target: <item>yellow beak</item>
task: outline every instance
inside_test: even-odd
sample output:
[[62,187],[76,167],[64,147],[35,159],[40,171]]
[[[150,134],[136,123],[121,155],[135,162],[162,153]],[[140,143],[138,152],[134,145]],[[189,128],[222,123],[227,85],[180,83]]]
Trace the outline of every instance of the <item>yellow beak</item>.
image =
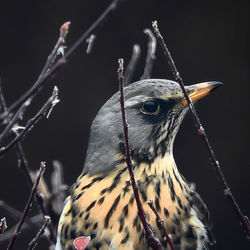
[[[219,87],[223,85],[223,83],[215,81],[211,81],[213,82],[206,82],[193,85],[185,87],[190,98],[193,102],[197,101],[197,100],[201,99]],[[187,102],[186,98],[183,98],[180,103],[184,106],[187,106]]]

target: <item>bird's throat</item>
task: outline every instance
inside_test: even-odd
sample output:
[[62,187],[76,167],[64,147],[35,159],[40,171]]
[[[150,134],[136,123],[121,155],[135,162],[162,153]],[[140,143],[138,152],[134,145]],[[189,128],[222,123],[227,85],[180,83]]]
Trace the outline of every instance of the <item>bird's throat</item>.
[[[169,214],[175,214],[178,206],[183,208],[186,199],[185,197],[189,189],[188,185],[179,172],[177,168],[172,154],[165,154],[165,157],[158,157],[150,164],[146,163],[142,163],[138,165],[134,161],[134,175],[139,191],[141,200],[144,206],[147,206],[146,202],[151,199],[155,201],[155,205],[158,211],[165,210],[161,206],[161,200],[167,205],[167,210]],[[98,175],[88,176],[88,174],[82,175],[79,177],[74,187],[74,192],[73,197],[78,200],[80,195],[90,191],[89,197],[92,197],[92,202],[94,201],[100,204],[107,201],[105,200],[112,194],[112,199],[119,197],[119,199],[125,199],[127,203],[134,199],[134,195],[130,180],[129,171],[128,173],[126,162],[123,162],[115,167],[114,170],[106,175]],[[92,203],[90,202],[84,201],[85,205],[84,206],[86,209]],[[121,156],[117,156],[118,161]],[[74,195],[78,193],[78,196]]]

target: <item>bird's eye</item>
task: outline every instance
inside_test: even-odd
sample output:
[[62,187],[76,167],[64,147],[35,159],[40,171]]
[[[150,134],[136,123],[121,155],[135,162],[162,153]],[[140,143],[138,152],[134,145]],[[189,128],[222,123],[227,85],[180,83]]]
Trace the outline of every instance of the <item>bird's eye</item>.
[[158,102],[154,100],[147,100],[149,101],[145,101],[142,105],[142,112],[146,113],[147,114],[151,114],[156,115],[158,114],[160,110],[160,106]]

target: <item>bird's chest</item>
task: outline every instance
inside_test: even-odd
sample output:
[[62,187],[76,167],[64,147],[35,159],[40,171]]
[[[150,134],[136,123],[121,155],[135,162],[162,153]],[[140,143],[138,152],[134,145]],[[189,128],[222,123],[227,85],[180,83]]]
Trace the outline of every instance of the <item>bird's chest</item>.
[[[89,177],[85,176],[79,179],[75,186],[68,210],[70,226],[71,237],[78,237],[84,235],[90,235],[92,239],[89,246],[97,246],[101,249],[146,249],[147,247],[144,236],[144,232],[137,211],[137,207],[129,177],[125,168],[119,171],[112,176],[103,178],[100,176]],[[168,170],[156,171],[154,168],[145,170],[142,165],[140,172],[135,171],[140,196],[142,204],[147,220],[156,231],[164,245],[165,243],[159,229],[160,226],[153,212],[148,206],[146,202],[151,199],[161,218],[163,219],[168,232],[174,236],[179,234],[182,229],[184,220],[189,216],[190,210],[187,198],[187,185],[175,170],[171,169],[171,174]],[[64,214],[67,215],[67,208]]]

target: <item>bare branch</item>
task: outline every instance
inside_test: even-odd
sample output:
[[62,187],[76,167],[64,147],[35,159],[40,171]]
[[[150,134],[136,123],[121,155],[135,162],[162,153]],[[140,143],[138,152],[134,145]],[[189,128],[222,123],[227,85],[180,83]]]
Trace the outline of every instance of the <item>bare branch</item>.
[[[8,116],[6,117],[6,121],[7,125],[3,131],[0,135],[0,143],[4,137],[9,134],[9,133],[13,127],[17,122],[18,120],[22,119],[23,114],[25,110],[30,103],[29,98],[23,105],[16,113],[12,119],[10,121],[10,116]],[[7,108],[6,105],[5,99],[3,94],[1,78],[0,81],[0,106],[2,110],[2,112],[5,112]],[[14,132],[13,130],[12,132]]]
[[20,233],[22,227],[30,209],[35,195],[37,191],[37,187],[39,183],[41,177],[45,170],[45,162],[41,162],[40,169],[37,176],[36,180],[34,184],[28,200],[22,215],[15,231],[11,240],[10,241],[8,246],[7,249],[8,250],[12,249],[16,240]]
[[136,43],[133,47],[132,57],[131,58],[125,72],[124,79],[124,86],[126,86],[130,84],[137,64],[139,60],[141,52],[140,46],[137,44]]
[[112,2],[96,21],[90,26],[72,46],[65,54],[63,58],[58,60],[57,61],[50,69],[49,71],[46,70],[48,62],[46,64],[42,72],[42,73],[32,87],[27,91],[14,103],[3,113],[0,116],[0,121],[6,118],[9,114],[11,112],[16,108],[23,104],[25,101],[40,89],[41,86],[64,64],[65,64],[67,60],[81,45],[94,31],[98,26],[100,26],[107,17],[110,14],[114,11],[115,11],[118,6],[118,4],[123,0],[113,0]]
[[48,216],[47,215],[44,219],[44,222],[41,228],[38,232],[34,239],[29,243],[28,250],[31,250],[35,248],[39,240],[44,233],[45,231],[45,229],[47,226],[51,221],[50,217]]
[[[22,227],[22,232],[26,230],[31,228],[31,225],[37,227],[35,228],[39,229],[44,221],[44,219],[42,215],[40,214],[38,214],[30,218],[27,218],[26,219]],[[17,223],[16,225],[6,231],[5,232],[0,238],[0,243],[7,241],[9,241],[12,237],[15,230],[17,226]],[[28,219],[29,219],[30,223],[28,223]]]
[[156,39],[153,33],[150,29],[145,29],[144,32],[148,37],[148,48],[146,61],[144,69],[144,72],[142,76],[141,75],[141,80],[143,79],[147,79],[151,78],[151,74],[154,62],[156,57],[155,58],[156,44]]
[[[44,203],[50,216],[53,222],[58,220],[57,216],[61,214],[64,204],[64,203],[66,196],[66,192],[68,188],[68,186],[64,184],[63,179],[63,175],[62,166],[58,161],[54,161],[53,164],[54,166],[54,170],[51,176],[51,188],[52,186],[51,192],[49,189],[46,182],[45,181],[42,177],[39,183],[38,188],[39,193],[42,195]],[[35,177],[35,174],[31,172],[32,177],[33,181]]]
[[[28,99],[15,114],[12,119],[8,122],[8,124],[3,131],[0,136],[0,143],[2,140],[10,131],[17,122],[19,120],[22,118],[23,114],[26,109],[30,104],[30,99]],[[7,116],[6,119],[9,120],[9,116]]]
[[[23,172],[27,179],[28,183],[32,188],[33,184],[33,181],[29,170],[28,163],[23,150],[21,142],[18,142],[16,146],[16,152],[18,160],[18,166]],[[44,217],[48,214],[44,206],[43,199],[39,193],[36,193],[35,198],[35,200],[39,209],[43,216]],[[48,227],[49,231],[49,235],[48,238],[51,242],[55,242],[55,238],[54,231],[51,224],[50,223]],[[6,110],[6,106],[4,97],[3,92],[0,84],[0,90],[1,102],[4,109],[4,113]],[[11,130],[6,130],[6,132],[11,132],[13,139],[14,137],[19,134]],[[28,106],[24,105],[23,108],[20,109],[20,113],[23,113],[25,109]],[[6,120],[7,121],[9,125],[11,122],[9,116],[8,117],[7,115]],[[6,237],[6,232],[3,238],[2,236],[1,240]],[[19,118],[19,115],[16,117]],[[24,102],[27,103],[28,101]],[[15,124],[15,119],[14,122]]]
[[[34,85],[19,99],[8,109],[4,111],[1,110],[0,121],[8,117],[9,118],[12,111],[17,108],[21,105],[21,110],[17,111],[17,115],[10,125],[6,131],[11,131],[11,129],[21,118],[24,111],[22,105],[27,104],[34,98],[35,94],[39,92],[45,81],[59,69],[61,65],[65,63],[66,60],[94,30],[97,27],[104,21],[105,18],[117,8],[118,4],[122,0],[114,0],[108,7],[100,17],[94,23],[76,42],[72,47],[71,53],[66,53],[66,56],[56,62],[57,66],[53,63],[59,51],[63,51],[63,46],[54,46],[59,49],[53,49],[52,55],[48,59],[39,77]],[[21,169],[23,169],[29,183],[32,184],[33,182],[30,175],[28,166],[27,161],[23,152],[20,142],[17,142],[18,164]],[[43,198],[37,192],[35,196],[40,209],[43,215],[46,215],[46,210],[43,204]],[[65,23],[61,28],[60,32],[60,36],[66,36],[68,29],[69,23]],[[53,235],[53,230],[50,223],[49,225],[50,233],[50,239],[55,243],[55,238]],[[58,192],[62,192],[65,187],[58,188]],[[57,195],[53,191],[52,196]],[[49,71],[53,68],[52,72]],[[23,134],[21,134],[20,137],[21,138]],[[28,104],[24,106],[29,106]],[[61,40],[64,42],[64,39]],[[29,100],[29,102],[26,101]]]
[[[11,106],[9,109],[5,109],[4,113],[1,114],[0,117],[3,116],[3,119],[4,118],[8,117],[11,112],[17,107],[21,104],[21,106],[16,113],[11,121],[5,129],[0,138],[1,141],[1,137],[5,136],[7,134],[8,130],[12,128],[12,127],[22,115],[27,107],[28,107],[35,96],[41,89],[40,86],[35,90],[37,91],[32,91],[27,98],[23,99],[23,96],[20,98],[13,104]],[[53,64],[58,54],[59,48],[61,48],[62,47],[69,29],[70,22],[66,22],[61,26],[60,31],[60,35],[58,40],[51,54],[49,55],[44,67],[41,72],[39,76],[37,81],[38,81],[44,77],[49,71]],[[34,87],[36,83],[35,83],[31,89],[30,90]],[[30,91],[28,89],[28,91],[26,93]]]
[[174,246],[170,237],[166,230],[165,225],[164,227],[164,222],[160,217],[156,209],[153,204],[153,202],[154,201],[150,200],[148,201],[147,202],[148,206],[150,207],[155,214],[157,219],[157,222],[160,224],[162,232],[163,232],[165,238],[170,246],[171,250],[174,250]]
[[211,146],[207,136],[196,111],[194,107],[193,103],[186,90],[182,79],[176,67],[172,57],[160,32],[158,28],[157,21],[154,21],[152,24],[153,29],[166,57],[171,68],[174,76],[176,80],[179,84],[181,88],[186,99],[192,114],[196,127],[201,138],[207,150],[212,163],[212,165],[215,170],[217,176],[224,190],[224,194],[228,197],[231,203],[243,226],[248,238],[250,238],[250,223],[248,217],[243,214],[230,189],[227,183],[219,163]]
[[0,157],[2,156],[8,151],[15,145],[22,140],[23,140],[27,133],[31,131],[31,130],[38,121],[44,116],[48,116],[51,111],[51,110],[55,104],[59,101],[58,98],[58,90],[56,86],[55,85],[52,95],[45,104],[38,112],[35,116],[28,121],[25,127],[22,132],[15,137],[7,146],[0,148]]
[[[26,158],[22,148],[21,142],[19,142],[18,144],[17,142],[17,147],[18,163],[18,167],[23,170],[24,174],[26,177],[29,185],[32,187],[34,183],[31,176]],[[40,193],[37,192],[35,195],[35,200],[38,207],[44,219],[46,217],[48,213],[45,208],[43,198]],[[53,228],[51,224],[49,224],[48,227],[49,233],[48,240],[52,243],[54,243],[56,239],[55,234]],[[38,226],[39,226],[36,222],[34,223]],[[32,218],[30,220],[32,223]]]
[[7,228],[6,218],[5,217],[1,219],[0,222],[0,237],[2,235]]
[[61,46],[65,43],[65,39],[67,35],[69,30],[70,22],[68,21],[63,24],[60,29],[60,34],[57,42],[51,54],[49,55],[44,67],[40,74],[38,79],[42,78],[49,71],[53,64],[58,54],[58,51]]
[[142,205],[140,199],[139,194],[138,187],[136,183],[133,171],[132,160],[129,143],[128,132],[128,124],[126,119],[124,94],[124,87],[123,83],[124,79],[123,72],[123,59],[119,59],[118,61],[119,65],[118,71],[118,75],[120,94],[120,100],[122,119],[124,132],[124,136],[126,153],[126,161],[128,169],[130,175],[130,179],[134,194],[138,210],[138,214],[144,228],[146,234],[146,238],[148,242],[149,246],[156,250],[160,250],[163,249],[159,240],[156,235],[155,236],[153,232],[151,226],[147,223]]
[[[11,206],[4,201],[0,200],[0,208],[2,209],[13,218],[13,219],[18,221],[22,215],[22,212]],[[32,222],[31,219],[27,218],[25,223],[27,223],[27,225],[32,226],[40,226],[38,225],[37,224]]]
[[[21,143],[19,142],[17,145],[17,153],[18,163],[18,167],[27,171],[28,173],[28,166],[27,161],[24,154]],[[14,120],[10,121],[10,117],[8,115],[6,119],[8,123],[8,125],[5,129],[5,130],[0,136],[0,143],[1,141],[1,140],[4,136],[6,132],[6,135],[9,131],[13,138],[17,133],[16,131],[10,130],[12,127],[17,121],[17,120],[21,118],[21,115],[20,117],[17,111],[16,116],[17,119],[12,119]],[[0,81],[0,106],[4,107],[3,108],[3,112],[7,111],[6,110],[6,104],[3,93],[1,85],[1,78]],[[25,108],[25,106],[23,110],[22,108],[20,114],[22,114]],[[11,121],[14,124],[10,125]],[[7,130],[6,128],[9,126],[9,127]]]

